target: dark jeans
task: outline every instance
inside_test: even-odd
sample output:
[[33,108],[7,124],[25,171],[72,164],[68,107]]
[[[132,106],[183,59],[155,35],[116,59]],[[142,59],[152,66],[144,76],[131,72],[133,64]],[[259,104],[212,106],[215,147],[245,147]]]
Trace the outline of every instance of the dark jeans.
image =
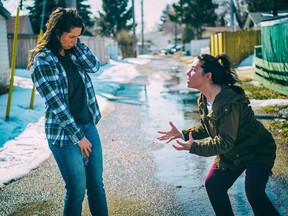
[[245,190],[248,200],[252,207],[255,216],[280,216],[279,212],[275,208],[267,196],[265,192],[266,185],[268,181],[271,172],[271,168],[264,164],[250,164],[240,169],[234,170],[220,171],[214,162],[211,168],[207,177],[206,176],[205,185],[210,201],[215,212],[217,216],[233,216],[234,214],[232,210],[231,204],[227,193],[228,189],[232,186],[237,179],[243,172],[246,168],[245,185]]
[[107,216],[108,212],[106,198],[102,176],[103,168],[102,148],[100,138],[96,127],[91,123],[86,124],[81,124],[77,125],[84,131],[86,137],[92,145],[92,151],[90,154],[88,163],[85,166],[85,159],[82,157],[79,146],[72,143],[67,147],[58,147],[49,143],[49,146],[57,163],[65,183],[66,193],[64,203],[63,216],[81,216],[82,207],[82,203],[87,189],[88,204],[92,215],[95,216]]

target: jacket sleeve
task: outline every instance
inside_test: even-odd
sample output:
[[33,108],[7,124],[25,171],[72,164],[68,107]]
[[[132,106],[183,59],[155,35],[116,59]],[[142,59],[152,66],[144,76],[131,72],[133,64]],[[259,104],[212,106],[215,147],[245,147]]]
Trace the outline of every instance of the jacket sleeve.
[[98,59],[86,45],[78,39],[78,41],[76,45],[71,49],[73,53],[76,57],[80,65],[81,69],[87,73],[93,73],[97,72],[100,68],[100,62]]
[[195,126],[188,129],[181,130],[183,131],[182,132],[184,136],[185,141],[189,140],[189,133],[192,132],[192,137],[196,140],[198,140],[206,138],[209,136],[206,130],[202,124],[201,125]]
[[224,110],[222,115],[218,117],[215,123],[216,131],[216,135],[210,139],[199,142],[194,142],[191,147],[189,152],[201,156],[213,156],[222,154],[226,153],[232,149],[234,145],[235,141],[237,137],[237,133],[239,125],[240,111],[238,105],[231,105],[228,109]]
[[61,127],[67,132],[69,137],[73,143],[77,143],[84,137],[84,133],[77,126],[77,125],[68,109],[63,93],[59,87],[61,86],[61,83],[56,66],[51,63],[49,63],[37,55],[35,58],[34,64],[31,69],[32,73],[31,77],[36,88],[40,95],[44,98],[46,106],[55,114],[56,120]]
[[[188,129],[182,130],[182,132],[184,136],[185,141],[189,140],[189,135],[190,131],[192,133],[192,137],[196,140],[200,140],[209,137],[209,133],[208,135],[206,128],[204,127],[204,123],[202,119],[200,118],[201,120],[201,124],[190,128]],[[205,97],[201,94],[197,100],[198,107],[199,109],[200,117],[201,117],[201,113],[205,111],[203,111],[203,97]],[[200,108],[201,106],[202,108]]]

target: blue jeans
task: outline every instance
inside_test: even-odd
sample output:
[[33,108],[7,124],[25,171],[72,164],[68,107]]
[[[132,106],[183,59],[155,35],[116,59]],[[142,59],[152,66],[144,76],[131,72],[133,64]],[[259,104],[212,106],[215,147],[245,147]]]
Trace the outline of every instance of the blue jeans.
[[87,165],[85,167],[85,160],[82,156],[79,146],[72,143],[67,147],[57,147],[50,143],[49,144],[49,148],[50,148],[58,166],[61,174],[65,182],[66,193],[64,201],[64,205],[63,216],[80,216],[82,209],[82,203],[84,199],[86,190],[87,188],[87,194],[90,211],[93,216],[108,216],[108,211],[102,175],[103,171],[103,163],[101,141],[97,129],[93,123],[89,123],[87,124],[79,124],[78,126],[82,129],[85,134],[85,137],[92,143],[92,148]]
[[234,170],[220,171],[214,162],[206,178],[205,183],[206,190],[213,208],[217,216],[234,216],[229,198],[227,192],[228,190],[242,173],[246,169],[245,184],[245,191],[249,202],[252,207],[255,216],[281,216],[277,210],[272,203],[268,197],[265,192],[266,186],[271,172],[271,168],[264,164],[257,163],[253,164],[250,164],[245,167]]

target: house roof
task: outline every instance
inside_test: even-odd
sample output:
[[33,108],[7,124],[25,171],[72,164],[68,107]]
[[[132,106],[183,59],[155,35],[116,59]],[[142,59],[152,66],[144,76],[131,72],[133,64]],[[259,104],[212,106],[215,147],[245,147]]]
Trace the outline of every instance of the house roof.
[[243,28],[246,29],[251,27],[252,25],[252,28],[260,28],[260,23],[263,21],[272,20],[270,19],[281,17],[287,15],[288,15],[288,11],[278,11],[278,15],[277,17],[273,17],[273,13],[272,15],[271,12],[251,12],[249,13],[244,26]]
[[[166,33],[162,31],[153,31],[155,32],[151,32],[145,33],[144,39],[145,37],[145,41],[154,40],[154,39],[166,37],[167,39],[167,37],[170,38],[174,38],[175,36],[174,34],[170,33]],[[181,38],[181,32],[179,32],[179,34],[177,34],[177,38]],[[138,35],[138,38],[141,38],[141,35]]]
[[10,12],[6,10],[3,6],[2,2],[0,0],[0,14],[6,18],[7,19],[11,16]]
[[167,35],[167,34],[161,31],[154,31],[156,32],[151,32],[145,33],[145,40],[154,40],[152,39],[162,37],[166,35]]
[[[21,34],[33,34],[33,30],[29,19],[28,15],[24,15],[26,16],[20,16],[19,19],[19,26],[18,33]],[[12,17],[6,21],[7,27],[7,33],[14,33],[15,24],[16,16]]]
[[255,25],[258,25],[264,18],[265,20],[265,16],[262,15],[264,14],[259,12],[255,12],[253,13],[249,13],[249,15],[248,15]]
[[[203,27],[203,31],[205,31],[205,30],[210,32],[213,33],[228,32],[232,31],[231,30],[230,27],[226,26],[220,26],[216,27]],[[239,28],[237,25],[236,30],[239,30]]]

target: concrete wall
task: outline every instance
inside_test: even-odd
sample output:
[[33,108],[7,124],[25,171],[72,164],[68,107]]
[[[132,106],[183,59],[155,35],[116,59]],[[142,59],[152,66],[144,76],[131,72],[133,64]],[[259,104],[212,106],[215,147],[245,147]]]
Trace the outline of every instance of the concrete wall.
[[85,36],[81,36],[81,41],[87,45],[98,58],[101,63],[102,64],[103,64],[107,63],[108,59],[108,58],[105,52],[105,39],[103,38]]
[[203,52],[201,51],[206,49],[204,48],[209,48],[210,42],[210,40],[208,39],[204,39],[200,40],[192,40],[190,43],[190,52],[191,56],[197,56]]

